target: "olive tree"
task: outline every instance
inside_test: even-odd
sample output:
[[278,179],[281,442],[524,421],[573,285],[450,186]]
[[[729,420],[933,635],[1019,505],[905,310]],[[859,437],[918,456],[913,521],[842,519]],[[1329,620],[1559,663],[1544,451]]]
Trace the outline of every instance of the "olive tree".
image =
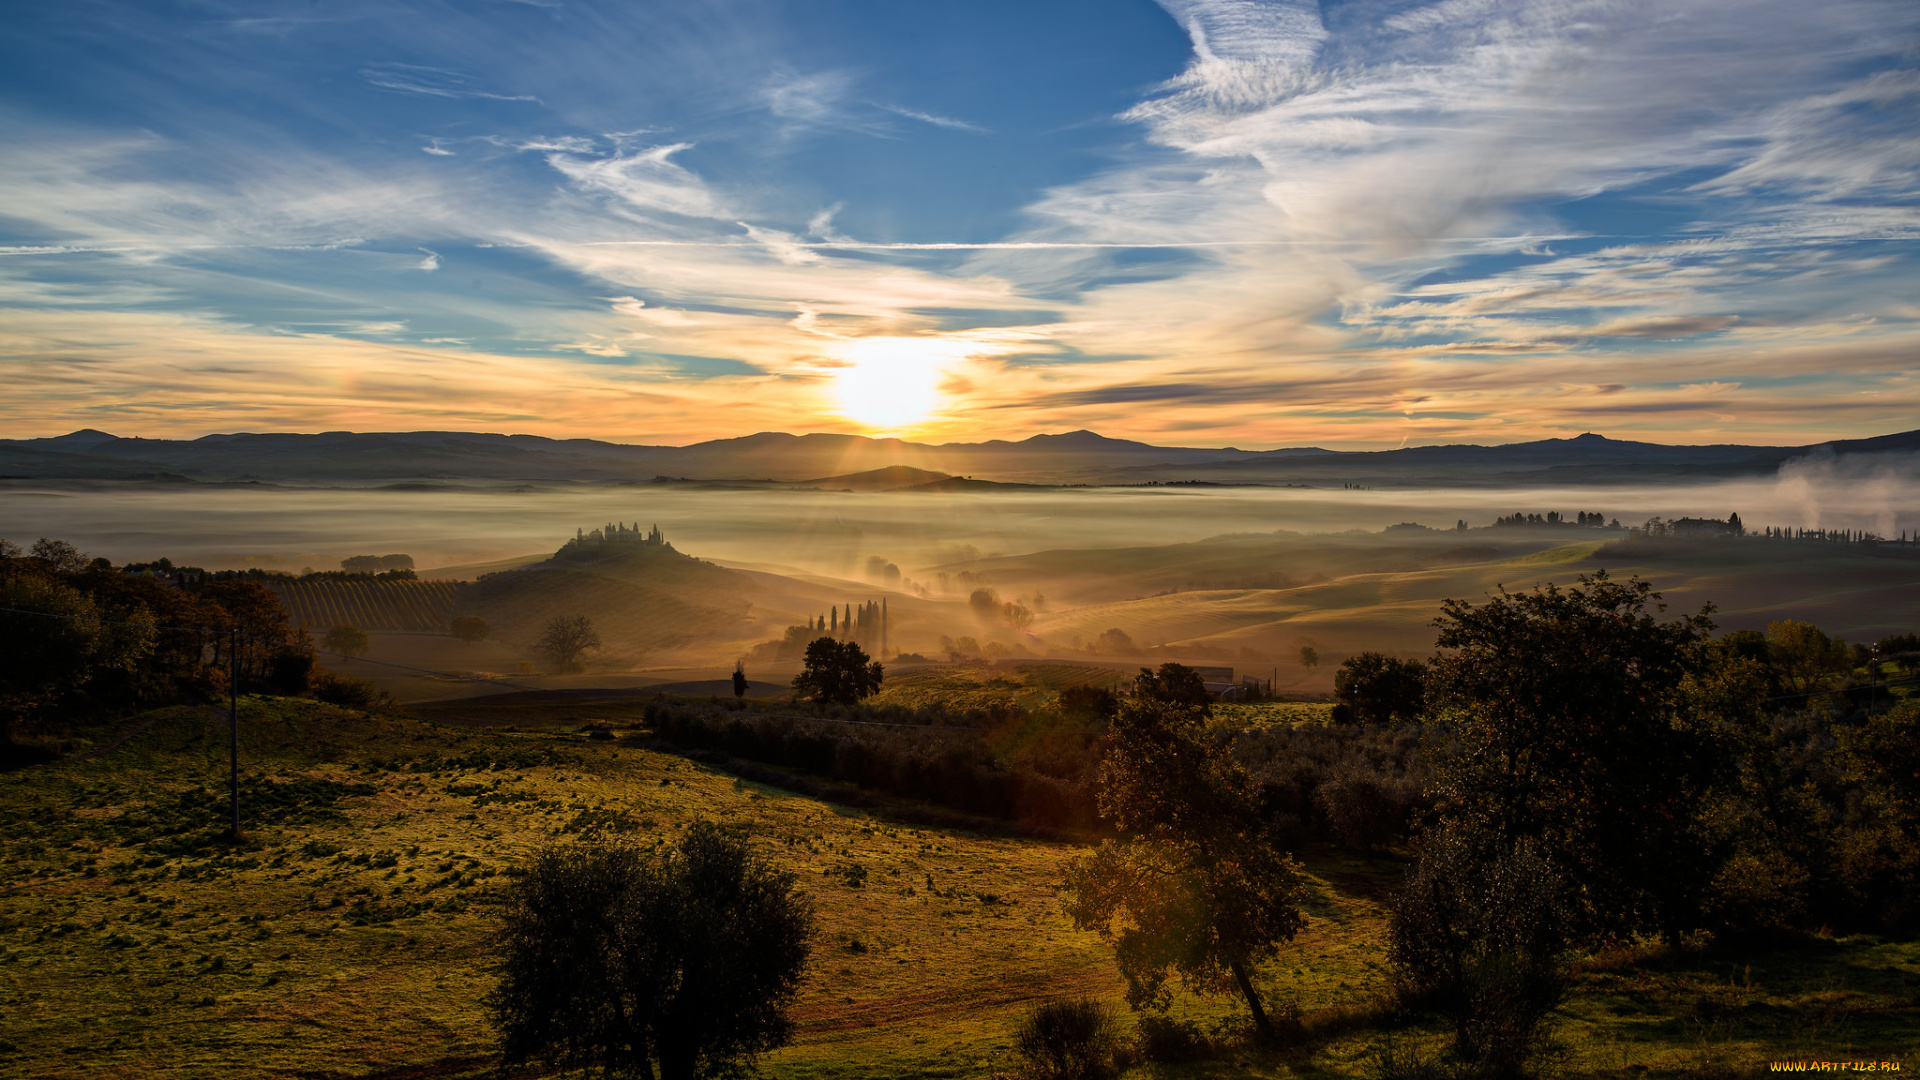
[[1259,813],[1251,783],[1224,746],[1207,735],[1208,706],[1158,696],[1192,681],[1163,667],[1162,677],[1142,678],[1140,690],[1123,702],[1111,726],[1098,781],[1097,808],[1117,834],[1071,868],[1065,885],[1066,909],[1075,924],[1111,940],[1132,1007],[1164,1009],[1171,1001],[1166,980],[1176,972],[1187,989],[1200,993],[1240,993],[1260,1034],[1270,1038],[1275,1033],[1251,978],[1253,964],[1273,954],[1303,926],[1303,881],[1299,865],[1281,849]]
[[493,941],[500,979],[488,1002],[509,1063],[538,1059],[577,1068],[597,1063],[610,1073],[653,1077],[656,1064],[661,1080],[692,1080],[737,1075],[761,1053],[786,1044],[793,1028],[787,1014],[804,974],[813,926],[812,906],[796,888],[796,878],[753,854],[746,839],[708,822],[699,822],[674,845],[650,852],[623,845],[572,844],[539,851],[507,894],[502,926]]

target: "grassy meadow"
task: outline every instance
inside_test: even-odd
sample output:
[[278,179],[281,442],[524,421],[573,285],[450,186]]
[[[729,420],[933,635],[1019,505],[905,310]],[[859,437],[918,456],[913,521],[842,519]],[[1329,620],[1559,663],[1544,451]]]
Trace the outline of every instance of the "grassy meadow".
[[[1011,1029],[1023,1011],[1050,995],[1086,993],[1118,1004],[1121,986],[1106,946],[1065,919],[1055,889],[1079,845],[1025,839],[990,821],[972,829],[912,825],[882,798],[856,810],[743,779],[649,746],[638,701],[600,700],[565,709],[497,706],[475,727],[350,712],[302,699],[241,699],[244,847],[224,846],[227,723],[222,709],[169,708],[88,733],[61,760],[0,773],[0,1075],[31,1077],[281,1075],[327,1077],[485,1074],[492,1037],[481,1001],[491,982],[485,949],[495,899],[529,850],[557,840],[661,842],[700,818],[742,826],[769,857],[800,876],[820,916],[794,1044],[762,1060],[767,1077],[983,1077],[1010,1066]],[[1556,1024],[1566,1076],[1748,1074],[1773,1057],[1917,1059],[1920,1044],[1920,947],[1912,942],[1820,937],[1768,950],[1650,951],[1588,958]],[[1302,853],[1312,883],[1307,929],[1257,976],[1272,1008],[1300,1022],[1287,1047],[1258,1051],[1233,1042],[1235,1003],[1182,998],[1175,1013],[1220,1030],[1230,1043],[1213,1061],[1132,1067],[1129,1076],[1363,1076],[1382,1045],[1431,1043],[1439,1034],[1385,1007],[1385,901],[1404,865],[1399,852],[1362,857],[1318,846]],[[990,672],[934,668],[890,681],[885,695],[1046,693],[1026,678],[997,687]],[[1274,722],[1312,722],[1308,705],[1246,705]],[[604,719],[618,738],[589,738],[581,726]]]

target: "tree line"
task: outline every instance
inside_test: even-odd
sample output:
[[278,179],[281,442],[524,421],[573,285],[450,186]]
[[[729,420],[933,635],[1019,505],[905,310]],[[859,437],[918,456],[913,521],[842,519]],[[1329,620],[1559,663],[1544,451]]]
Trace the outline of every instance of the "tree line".
[[[1852,654],[1805,624],[1777,624],[1771,634],[1712,636],[1711,609],[1668,619],[1649,585],[1595,574],[1570,587],[1499,593],[1480,605],[1450,599],[1437,619],[1439,653],[1429,665],[1370,665],[1376,682],[1424,691],[1418,715],[1435,734],[1431,799],[1415,834],[1419,856],[1394,902],[1388,946],[1401,1005],[1445,1017],[1453,1036],[1440,1058],[1389,1069],[1389,1075],[1525,1075],[1546,1048],[1540,1022],[1564,996],[1572,956],[1648,938],[1678,948],[1701,932],[1733,939],[1826,927],[1911,933],[1920,922],[1920,697],[1881,698],[1829,719],[1821,733],[1833,742],[1819,762],[1806,761],[1808,709],[1776,709],[1779,685],[1818,685]],[[1239,993],[1260,1033],[1277,1034],[1243,968],[1289,941],[1301,925],[1299,872],[1252,778],[1226,749],[1206,739],[1205,704],[1181,700],[1146,677],[1117,714],[1098,782],[1099,812],[1118,834],[1080,862],[1066,882],[1071,915],[1111,939],[1134,1006],[1163,1006],[1165,980],[1176,975],[1198,993]],[[1385,709],[1393,693],[1350,700]]]
[[237,679],[237,689],[293,695],[309,693],[337,703],[365,707],[379,697],[368,683],[336,677],[315,666],[314,644],[305,632],[293,627],[273,590],[245,574],[176,573],[166,578],[114,566],[107,559],[90,559],[66,541],[42,539],[26,550],[0,539],[0,609],[0,647],[8,662],[0,668],[0,743],[12,744],[21,733],[188,699],[223,698]]

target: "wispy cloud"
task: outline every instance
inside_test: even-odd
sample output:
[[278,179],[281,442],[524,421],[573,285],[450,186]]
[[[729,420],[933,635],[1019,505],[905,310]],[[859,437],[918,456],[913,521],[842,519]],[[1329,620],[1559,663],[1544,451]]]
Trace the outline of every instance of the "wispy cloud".
[[877,107],[885,111],[930,125],[977,134],[990,134],[989,130],[981,125],[962,120],[895,105],[877,104]]
[[360,75],[369,85],[392,91],[452,99],[530,102],[537,103],[541,100],[533,95],[502,94],[473,86],[474,78],[459,72],[428,66],[390,62],[370,66],[361,70]]

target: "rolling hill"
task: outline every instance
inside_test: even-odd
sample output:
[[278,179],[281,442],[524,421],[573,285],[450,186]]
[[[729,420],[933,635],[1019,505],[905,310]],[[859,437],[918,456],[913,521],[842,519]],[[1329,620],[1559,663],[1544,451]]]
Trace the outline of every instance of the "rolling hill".
[[404,484],[640,483],[655,479],[742,480],[860,490],[888,490],[961,478],[1008,483],[1142,483],[1196,480],[1229,483],[1392,486],[1573,484],[1675,482],[1768,474],[1788,461],[1813,454],[1874,454],[1920,450],[1920,431],[1794,447],[1726,445],[1676,446],[1608,439],[1596,434],[1495,446],[1455,445],[1353,453],[1301,447],[1253,452],[1236,448],[1162,447],[1080,431],[1021,439],[935,445],[848,435],[766,433],[676,447],[468,432],[219,434],[188,441],[128,438],[88,429],[53,438],[0,440],[0,477],[52,480],[96,479],[218,483]]

